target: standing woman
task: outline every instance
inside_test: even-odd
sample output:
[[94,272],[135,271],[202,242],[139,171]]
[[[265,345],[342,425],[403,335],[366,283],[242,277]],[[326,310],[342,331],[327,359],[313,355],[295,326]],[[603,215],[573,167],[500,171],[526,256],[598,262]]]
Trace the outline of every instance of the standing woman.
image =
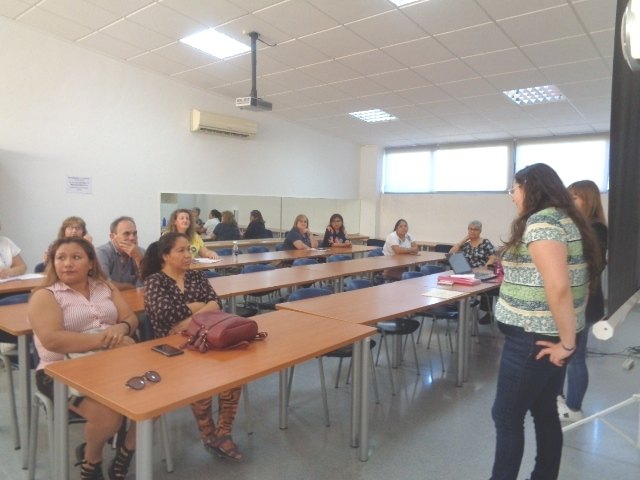
[[303,214],[296,215],[292,229],[287,234],[285,238],[284,245],[284,250],[302,250],[316,248],[318,247],[318,240],[309,228],[309,221],[307,216]]
[[[53,399],[53,380],[44,370],[45,366],[65,360],[65,354],[86,352],[123,347],[135,343],[131,336],[138,328],[138,321],[116,287],[110,284],[101,269],[93,246],[86,240],[76,237],[67,237],[55,241],[49,249],[49,265],[43,285],[31,297],[27,311],[29,321],[33,329],[35,344],[40,360],[36,370],[36,385],[40,392]],[[102,463],[104,445],[119,431],[123,419],[121,415],[89,397],[71,396],[68,408],[85,419],[84,442],[75,450],[81,469],[80,477],[84,480],[103,480]],[[108,470],[109,479],[125,479],[135,448],[135,431],[132,427],[127,433],[124,440]]]
[[324,238],[322,244],[323,247],[351,247],[352,245],[348,239],[346,230],[344,224],[343,218],[340,214],[336,213],[330,217],[330,222],[326,229]]
[[[142,273],[145,289],[144,295],[146,312],[156,337],[160,337],[179,333],[188,327],[193,314],[201,312],[221,310],[221,304],[215,292],[202,272],[190,269],[191,258],[189,238],[184,234],[170,231],[148,247],[142,265]],[[212,397],[197,401],[191,405],[205,448],[210,452],[240,462],[243,457],[231,436],[232,425],[236,414],[241,392],[241,386],[220,393],[218,418],[215,426],[212,415]]]
[[545,164],[533,164],[517,172],[510,193],[517,208],[518,215],[511,225],[511,236],[504,248],[502,262],[505,272],[495,315],[505,339],[498,377],[496,396],[492,409],[492,415],[496,428],[496,450],[491,480],[515,480],[518,476],[524,448],[524,421],[526,413],[530,411],[535,424],[537,451],[535,466],[530,478],[534,480],[552,480],[558,478],[563,440],[555,399],[562,379],[562,368],[576,349],[577,337],[584,327],[584,313],[589,283],[594,281],[599,271],[599,252],[590,228],[573,203],[569,194],[554,170]]
[[191,211],[186,209],[179,209],[172,212],[169,221],[169,232],[176,232],[184,234],[189,240],[190,246],[189,250],[193,259],[199,257],[214,259],[218,257],[217,253],[208,249],[205,245],[201,237],[194,229],[194,225],[191,219]]
[[[578,341],[576,351],[566,366],[567,382],[567,390],[566,401],[563,395],[564,377],[560,387],[558,401],[558,410],[561,421],[577,421],[583,418],[582,404],[589,382],[589,376],[586,363],[587,333],[590,327],[604,316],[604,299],[600,275],[593,285],[588,298],[585,316],[586,327],[585,331]],[[572,184],[567,188],[575,205],[591,225],[595,233],[600,249],[601,259],[606,259],[607,243],[607,227],[598,186],[592,180],[582,180]]]

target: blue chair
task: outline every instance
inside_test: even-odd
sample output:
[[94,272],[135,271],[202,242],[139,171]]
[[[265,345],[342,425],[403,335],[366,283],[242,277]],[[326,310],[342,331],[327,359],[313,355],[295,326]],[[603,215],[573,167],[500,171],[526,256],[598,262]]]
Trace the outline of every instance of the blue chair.
[[335,254],[328,257],[327,260],[328,263],[334,262],[351,260],[352,256],[349,254]]
[[[278,289],[275,289],[266,291],[251,293],[245,296],[245,305],[248,306],[257,308],[259,310],[275,310],[275,304],[280,303],[284,300],[280,298],[275,298],[275,293],[281,291]],[[243,267],[240,273],[242,274],[275,270],[274,266],[270,264],[251,264]],[[255,302],[248,302],[249,297],[255,298]],[[266,302],[261,300],[266,297]]]
[[424,272],[418,271],[406,271],[408,272],[403,272],[401,276],[401,280],[405,280],[425,276]]
[[269,251],[268,247],[264,246],[250,246],[247,248],[247,252],[250,253],[264,253],[269,252]]
[[45,271],[46,267],[45,263],[43,262],[41,262],[36,265],[34,269],[34,273],[42,273]]
[[420,267],[420,271],[425,275],[429,275],[434,274],[441,273],[445,270],[444,266],[427,264]]
[[222,276],[222,274],[214,270],[202,270],[203,274],[208,278],[216,278]]
[[[14,440],[14,448],[17,449],[21,448],[20,438],[17,415],[17,406],[16,402],[14,380],[13,382],[12,364],[16,361],[17,355],[17,349],[10,352],[0,354],[0,360],[3,364],[8,386],[9,401],[9,405],[11,416],[11,427]],[[0,306],[14,305],[28,302],[29,297],[29,293],[22,293],[0,298]]]
[[311,258],[297,258],[299,259],[295,259],[292,263],[292,266],[312,265],[318,263],[317,259]]
[[380,256],[384,256],[382,247],[378,249],[372,250],[367,253],[367,257],[373,257]]
[[364,288],[368,288],[374,285],[372,283],[369,279],[359,278],[353,278],[355,279],[350,279],[345,282],[345,291],[349,291]]
[[278,243],[280,244],[276,244],[275,249],[277,251],[281,251],[285,250],[285,246],[284,243]]
[[368,246],[383,247],[385,243],[385,240],[381,239],[373,239],[371,238],[367,240],[366,245]]
[[[223,249],[219,249],[216,251],[219,256],[229,256],[233,255],[233,249],[231,248],[221,248]],[[237,252],[240,254],[243,252],[239,251]]]
[[288,297],[287,301],[291,302],[320,296],[329,295],[333,293],[330,289],[322,288],[316,288],[311,287],[307,288],[300,288],[291,293]]

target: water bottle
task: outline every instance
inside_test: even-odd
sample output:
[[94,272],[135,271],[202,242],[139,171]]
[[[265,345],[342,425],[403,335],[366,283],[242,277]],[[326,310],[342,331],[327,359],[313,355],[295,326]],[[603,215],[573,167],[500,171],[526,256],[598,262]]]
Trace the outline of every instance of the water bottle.
[[234,241],[233,244],[232,252],[235,260],[237,260],[237,257],[239,253],[239,249],[237,241]]

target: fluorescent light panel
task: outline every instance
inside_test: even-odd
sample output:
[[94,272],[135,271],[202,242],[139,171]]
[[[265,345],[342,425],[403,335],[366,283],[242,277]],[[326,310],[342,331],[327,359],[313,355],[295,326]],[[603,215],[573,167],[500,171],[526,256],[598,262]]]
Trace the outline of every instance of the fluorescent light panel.
[[566,98],[558,88],[554,85],[545,85],[543,86],[538,86],[505,91],[502,92],[515,103],[519,105],[531,105],[536,104],[557,102],[566,100]]
[[399,7],[403,6],[408,4],[417,2],[419,0],[390,0],[391,2],[392,3]]
[[348,113],[352,116],[361,120],[369,123],[391,121],[396,120],[398,118],[380,109],[369,110]]
[[220,59],[224,59],[236,55],[251,51],[250,47],[234,39],[211,28],[186,37],[181,39],[180,42],[184,43]]

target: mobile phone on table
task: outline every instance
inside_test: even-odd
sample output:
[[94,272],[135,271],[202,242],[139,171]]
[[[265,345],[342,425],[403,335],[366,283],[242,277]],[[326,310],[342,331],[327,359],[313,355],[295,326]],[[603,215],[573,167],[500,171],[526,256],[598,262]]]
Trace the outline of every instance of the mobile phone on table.
[[166,356],[170,357],[179,355],[184,354],[184,350],[181,349],[168,344],[160,344],[153,347],[151,349]]

